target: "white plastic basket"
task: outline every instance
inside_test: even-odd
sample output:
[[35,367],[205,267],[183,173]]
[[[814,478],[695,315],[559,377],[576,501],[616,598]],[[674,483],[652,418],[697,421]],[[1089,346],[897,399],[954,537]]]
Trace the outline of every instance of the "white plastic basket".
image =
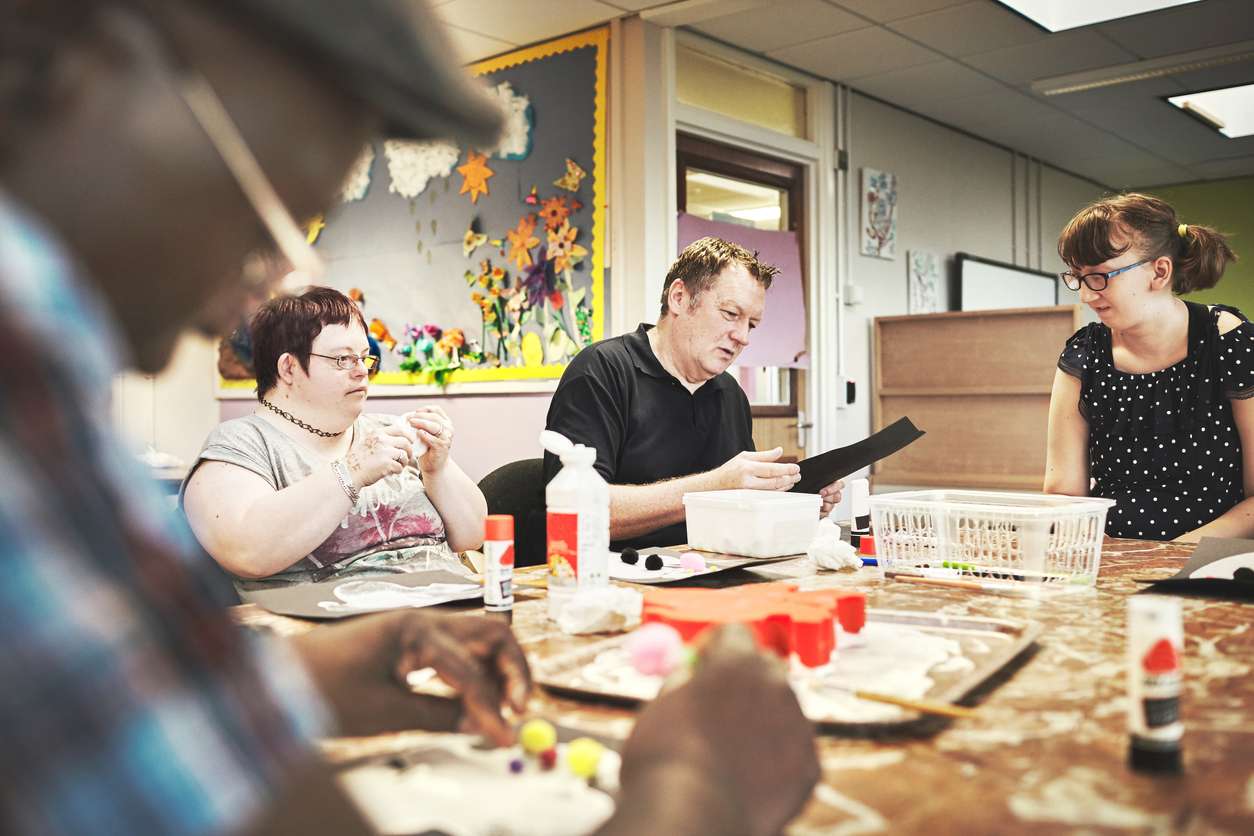
[[806,551],[817,529],[822,499],[820,495],[743,489],[685,493],[682,499],[686,509],[688,544],[694,549],[760,558],[797,554]]
[[1093,585],[1100,567],[1101,548],[1107,510],[1116,503],[1112,499],[1035,494],[942,489],[883,494],[870,497],[877,557],[885,571],[950,570],[960,574],[1030,582],[1055,582]]

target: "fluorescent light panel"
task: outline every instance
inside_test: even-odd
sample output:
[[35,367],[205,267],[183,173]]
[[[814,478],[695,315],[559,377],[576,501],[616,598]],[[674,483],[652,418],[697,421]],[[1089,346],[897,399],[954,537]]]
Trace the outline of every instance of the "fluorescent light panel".
[[1095,2],[1083,2],[1079,0],[998,0],[1003,4],[1051,32],[1055,32],[1192,3],[1200,0],[1099,0]]
[[1229,138],[1248,136],[1254,134],[1254,83],[1240,86],[1169,97],[1167,101],[1179,108],[1190,112]]

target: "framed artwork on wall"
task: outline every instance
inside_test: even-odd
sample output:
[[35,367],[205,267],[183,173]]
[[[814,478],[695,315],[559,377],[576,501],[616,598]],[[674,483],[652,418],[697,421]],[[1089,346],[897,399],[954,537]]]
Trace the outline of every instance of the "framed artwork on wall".
[[946,310],[947,306],[945,299],[940,257],[933,253],[911,249],[907,256],[909,297],[908,302],[908,313],[915,314],[938,312]]
[[864,167],[861,172],[861,255],[893,260],[896,254],[897,234],[897,179],[894,174]]

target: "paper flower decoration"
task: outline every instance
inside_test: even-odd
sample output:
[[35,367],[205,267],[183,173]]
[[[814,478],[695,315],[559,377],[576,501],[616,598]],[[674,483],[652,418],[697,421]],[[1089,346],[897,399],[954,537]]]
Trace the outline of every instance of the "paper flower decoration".
[[558,230],[548,230],[548,257],[553,262],[554,270],[559,273],[567,270],[579,263],[583,256],[587,255],[588,250],[575,242],[578,235],[578,228],[570,226],[568,222],[563,224]]
[[467,229],[462,242],[463,254],[464,257],[470,257],[474,250],[485,243],[487,239],[486,233],[482,233],[476,232],[472,227]]
[[509,258],[517,268],[524,269],[532,263],[531,249],[540,243],[539,238],[534,235],[537,222],[536,216],[532,213],[521,217],[516,228],[506,233],[510,245]]
[[457,167],[457,171],[463,176],[463,182],[458,194],[464,194],[469,192],[472,202],[477,204],[478,196],[489,194],[488,179],[494,176],[495,172],[487,166],[487,156],[473,151],[467,151],[467,162]]
[[559,196],[543,200],[539,215],[548,230],[555,230],[561,227],[573,212],[583,207],[576,199]]
[[579,188],[582,180],[586,176],[586,172],[573,160],[566,158],[566,173],[561,177],[554,181],[554,185],[559,188],[572,192],[576,192]]

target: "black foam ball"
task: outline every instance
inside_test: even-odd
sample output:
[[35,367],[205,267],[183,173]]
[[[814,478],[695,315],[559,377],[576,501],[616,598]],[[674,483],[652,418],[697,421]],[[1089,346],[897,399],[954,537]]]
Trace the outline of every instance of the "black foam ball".
[[639,556],[637,550],[631,547],[627,547],[622,549],[620,557],[621,561],[626,564],[637,564]]
[[661,556],[656,554],[648,556],[645,561],[645,567],[649,570],[660,570],[663,566],[663,560]]

